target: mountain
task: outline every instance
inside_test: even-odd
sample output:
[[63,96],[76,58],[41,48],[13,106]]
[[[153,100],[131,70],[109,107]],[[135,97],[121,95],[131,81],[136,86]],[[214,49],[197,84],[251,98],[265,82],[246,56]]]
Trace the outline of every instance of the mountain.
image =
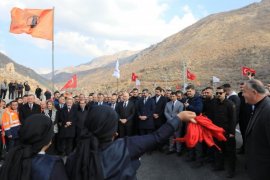
[[[137,73],[141,82],[141,87],[154,88],[155,84],[165,87],[174,87],[179,84],[183,84],[183,64],[185,63],[188,69],[197,75],[197,79],[194,83],[203,87],[209,86],[212,75],[220,78],[222,82],[227,82],[236,87],[239,82],[245,79],[241,74],[241,67],[245,66],[253,68],[257,71],[257,78],[270,83],[269,71],[270,67],[270,17],[270,0],[264,0],[259,3],[254,3],[242,8],[236,10],[210,15],[181,31],[148,48],[141,51],[129,58],[128,62],[120,64],[121,77],[119,81],[119,90],[134,87],[134,84],[131,80],[131,72]],[[116,90],[117,81],[112,75],[114,69],[113,64],[93,69],[79,76],[79,86],[82,90],[93,91],[105,90],[111,92]]]
[[7,79],[8,83],[11,80],[16,80],[19,82],[23,82],[28,81],[30,85],[31,87],[32,85],[32,92],[36,85],[40,85],[42,88],[46,88],[51,87],[50,81],[49,81],[38,74],[33,70],[22,65],[18,64],[11,59],[7,56],[1,53],[0,54],[0,67],[1,71],[0,80],[2,83],[3,79]]
[[[127,57],[131,56],[137,53],[139,51],[131,51],[126,50],[119,52],[112,55],[108,55],[95,58],[90,61],[90,62],[73,67],[68,67],[58,70],[55,71],[55,82],[63,82],[68,80],[72,75],[73,74],[84,74],[91,70],[96,68],[100,68],[105,66],[111,63],[116,61],[118,58],[120,62],[121,61]],[[43,74],[42,76],[48,79],[51,79],[52,73],[47,73],[49,74]]]

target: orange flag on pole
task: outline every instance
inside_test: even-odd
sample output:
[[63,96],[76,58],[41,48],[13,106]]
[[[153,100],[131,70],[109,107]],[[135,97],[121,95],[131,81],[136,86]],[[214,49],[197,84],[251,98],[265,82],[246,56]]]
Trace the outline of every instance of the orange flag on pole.
[[65,89],[72,88],[77,88],[77,75],[75,75],[77,74],[73,75],[71,79],[67,82],[61,90],[61,91]]
[[32,37],[40,38],[45,39],[52,41],[53,39],[53,9],[27,9],[13,8],[11,11],[11,19],[12,19],[10,27],[10,32],[12,33],[19,34],[24,33],[32,35]]

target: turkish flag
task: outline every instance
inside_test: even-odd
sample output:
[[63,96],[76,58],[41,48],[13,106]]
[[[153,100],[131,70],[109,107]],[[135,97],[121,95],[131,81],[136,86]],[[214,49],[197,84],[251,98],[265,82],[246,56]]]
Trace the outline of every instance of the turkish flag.
[[256,74],[256,71],[253,69],[246,67],[242,67],[242,75],[244,76],[248,76],[250,74]]
[[131,76],[132,81],[134,81],[135,82],[138,77],[135,73],[132,73],[132,78]]
[[187,73],[186,71],[187,75],[187,79],[191,80],[195,80],[196,79],[196,75],[192,73],[187,69]]
[[13,8],[11,11],[11,19],[12,19],[10,27],[10,32],[12,33],[19,34],[24,33],[32,35],[34,37],[45,39],[52,41],[53,39],[53,9],[27,9]]
[[65,89],[72,88],[77,88],[77,75],[75,75],[77,74],[73,75],[71,79],[67,82],[61,90],[61,91]]

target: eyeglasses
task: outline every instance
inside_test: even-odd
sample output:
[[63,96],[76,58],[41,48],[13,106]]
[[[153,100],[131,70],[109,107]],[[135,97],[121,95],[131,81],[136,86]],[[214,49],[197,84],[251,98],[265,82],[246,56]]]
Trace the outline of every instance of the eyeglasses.
[[225,92],[216,92],[216,95],[221,95]]

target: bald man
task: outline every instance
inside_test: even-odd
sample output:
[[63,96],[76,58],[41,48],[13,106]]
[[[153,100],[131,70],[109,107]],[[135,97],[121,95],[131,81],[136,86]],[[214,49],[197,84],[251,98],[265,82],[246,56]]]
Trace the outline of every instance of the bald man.
[[270,165],[270,98],[266,96],[265,88],[262,82],[254,79],[248,81],[244,84],[243,91],[243,95],[245,99],[246,103],[254,105],[254,110],[246,130],[246,144],[245,148],[246,152],[247,168],[249,176],[253,180],[270,180],[270,171],[269,173]]

